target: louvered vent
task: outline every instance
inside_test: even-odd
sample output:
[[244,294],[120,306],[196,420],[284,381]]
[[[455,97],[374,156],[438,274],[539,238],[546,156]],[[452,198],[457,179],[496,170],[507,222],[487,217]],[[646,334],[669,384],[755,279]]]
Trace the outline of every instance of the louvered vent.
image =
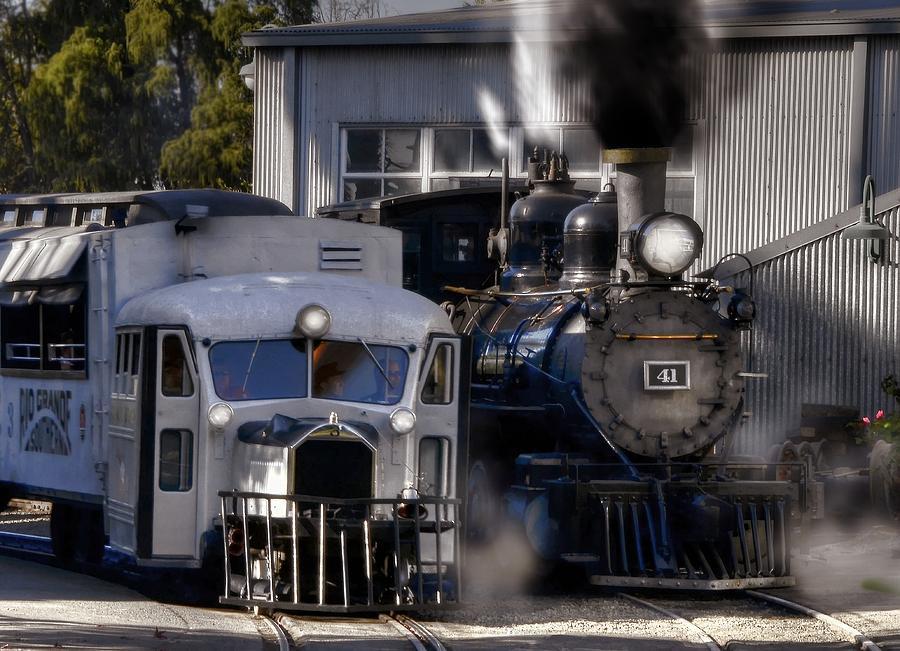
[[363,270],[362,251],[362,246],[351,242],[329,241],[320,241],[320,270]]

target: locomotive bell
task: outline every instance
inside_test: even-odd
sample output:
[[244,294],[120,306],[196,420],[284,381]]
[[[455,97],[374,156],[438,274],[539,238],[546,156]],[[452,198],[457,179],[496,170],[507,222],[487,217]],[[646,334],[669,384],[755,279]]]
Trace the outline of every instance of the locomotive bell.
[[564,257],[564,271],[559,281],[560,289],[568,289],[589,287],[609,282],[611,270],[615,267],[618,236],[616,191],[599,193],[588,202],[577,207],[569,213],[564,225],[563,245]]

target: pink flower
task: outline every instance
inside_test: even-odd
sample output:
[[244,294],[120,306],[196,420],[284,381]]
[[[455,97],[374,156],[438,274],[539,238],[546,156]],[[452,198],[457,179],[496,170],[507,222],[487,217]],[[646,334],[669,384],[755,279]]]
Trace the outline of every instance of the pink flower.
[[862,421],[865,425],[869,425],[871,424],[871,420],[867,417],[863,417],[862,420]]
[[878,420],[884,418],[884,414],[883,410],[878,410],[875,415],[875,419]]

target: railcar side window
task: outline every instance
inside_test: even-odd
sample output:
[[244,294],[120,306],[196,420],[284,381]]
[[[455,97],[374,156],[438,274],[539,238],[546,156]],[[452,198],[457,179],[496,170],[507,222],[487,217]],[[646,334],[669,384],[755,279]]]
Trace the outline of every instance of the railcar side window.
[[193,436],[191,432],[186,430],[165,429],[160,432],[159,459],[159,489],[163,491],[176,492],[185,492],[191,490],[192,486],[193,446]]
[[446,476],[447,472],[446,465],[448,457],[449,440],[438,437],[423,437],[419,444],[418,490],[423,494],[434,496],[444,496],[446,489]]
[[396,347],[348,342],[318,341],[313,352],[313,397],[379,404],[395,404],[402,398],[409,358],[404,350]]
[[117,335],[116,356],[116,369],[114,387],[114,393],[122,395],[136,396],[139,374],[139,367],[141,335],[137,333],[123,333]]
[[2,213],[2,226],[15,226],[17,218],[17,213],[16,209],[4,209]]
[[0,311],[0,336],[2,336],[2,362],[4,368],[19,369],[40,369],[41,359],[40,328],[40,305],[33,301],[35,292],[12,292],[10,296],[6,297]]
[[193,395],[193,384],[188,367],[188,359],[180,339],[175,335],[167,335],[163,338],[162,347],[162,376],[161,385],[162,395],[173,397],[186,397]]
[[449,404],[453,401],[452,388],[453,350],[449,344],[441,344],[436,351],[432,364],[425,379],[422,394],[422,402],[428,404]]
[[249,400],[305,397],[307,393],[307,370],[306,341],[302,339],[279,339],[271,340],[227,341],[215,344],[208,352],[216,395],[225,400]]

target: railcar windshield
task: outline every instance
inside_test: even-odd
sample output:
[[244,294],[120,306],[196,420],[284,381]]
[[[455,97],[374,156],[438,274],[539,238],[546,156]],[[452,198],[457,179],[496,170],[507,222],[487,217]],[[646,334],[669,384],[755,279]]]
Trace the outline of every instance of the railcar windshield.
[[304,397],[308,394],[307,379],[307,342],[302,339],[275,339],[219,342],[211,347],[209,353],[210,364],[216,393],[220,398],[227,400],[248,400],[294,398]]
[[379,404],[395,404],[402,398],[408,366],[408,355],[402,348],[358,342],[318,341],[313,350],[313,397]]

